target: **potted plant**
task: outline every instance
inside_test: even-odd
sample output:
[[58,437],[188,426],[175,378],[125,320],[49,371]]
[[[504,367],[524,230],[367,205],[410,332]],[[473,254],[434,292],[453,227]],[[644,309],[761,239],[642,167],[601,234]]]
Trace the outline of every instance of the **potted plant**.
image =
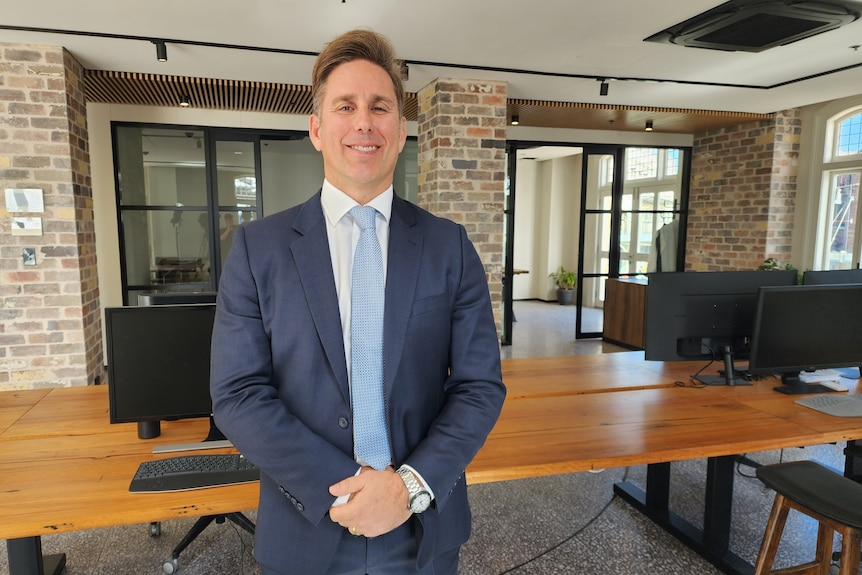
[[549,274],[549,278],[553,280],[557,289],[557,300],[560,305],[568,305],[572,303],[574,294],[574,288],[577,283],[577,275],[572,271],[566,270],[564,266],[560,266],[559,270]]
[[[789,270],[796,270],[795,266],[789,263],[787,263],[782,267],[776,258],[771,257],[765,259],[764,262],[757,267],[757,271]],[[797,284],[802,284],[803,280],[803,275],[799,272],[797,275]]]

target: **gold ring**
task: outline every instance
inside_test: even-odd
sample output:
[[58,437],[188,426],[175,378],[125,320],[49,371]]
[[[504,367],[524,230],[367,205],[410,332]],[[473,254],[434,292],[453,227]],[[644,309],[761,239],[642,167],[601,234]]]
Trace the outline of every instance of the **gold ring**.
[[359,536],[358,532],[357,532],[355,527],[350,527],[349,530],[350,533],[355,536]]

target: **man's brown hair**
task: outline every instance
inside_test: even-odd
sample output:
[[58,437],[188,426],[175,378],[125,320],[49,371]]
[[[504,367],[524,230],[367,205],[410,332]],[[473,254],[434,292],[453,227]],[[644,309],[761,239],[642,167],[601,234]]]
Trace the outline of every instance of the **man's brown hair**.
[[312,74],[312,113],[319,115],[327,80],[332,71],[339,65],[356,60],[366,60],[381,67],[389,76],[392,81],[397,101],[399,116],[403,116],[403,107],[404,93],[400,62],[397,60],[394,48],[389,40],[384,36],[370,30],[358,29],[342,34],[327,44],[316,60]]

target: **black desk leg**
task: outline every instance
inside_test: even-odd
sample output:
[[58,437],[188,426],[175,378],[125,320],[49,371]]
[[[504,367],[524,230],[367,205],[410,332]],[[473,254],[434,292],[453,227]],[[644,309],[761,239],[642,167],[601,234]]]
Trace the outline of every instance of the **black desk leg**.
[[66,560],[65,554],[58,554],[43,557],[40,536],[7,540],[7,553],[10,575],[60,575],[65,568]]
[[733,485],[733,477],[735,462],[735,456],[708,458],[704,517],[703,544],[707,552],[711,555],[721,557],[728,551],[731,525]]
[[670,463],[656,464],[648,465],[646,482],[645,503],[647,509],[650,516],[667,518],[669,511],[669,497],[670,475],[671,468]]
[[731,552],[729,548],[733,479],[735,456],[708,458],[703,529],[699,529],[669,509],[670,463],[648,465],[646,491],[628,482],[614,484],[614,491],[655,523],[706,559],[725,573],[736,575],[748,575],[753,573],[753,566]]

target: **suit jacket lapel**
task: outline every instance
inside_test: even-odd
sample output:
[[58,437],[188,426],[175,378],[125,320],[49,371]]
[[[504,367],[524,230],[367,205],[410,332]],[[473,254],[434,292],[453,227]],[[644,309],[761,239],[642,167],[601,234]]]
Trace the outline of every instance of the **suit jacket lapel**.
[[422,246],[422,237],[420,229],[416,224],[415,215],[409,205],[403,200],[395,196],[393,200],[393,207],[390,223],[389,250],[387,267],[384,338],[385,363],[384,368],[384,383],[386,396],[390,393],[399,367],[412,307],[412,303],[418,279]]
[[304,204],[294,223],[294,229],[303,237],[291,244],[290,248],[296,263],[298,275],[309,307],[316,330],[324,349],[331,371],[335,376],[344,399],[349,404],[349,388],[340,314],[331,265],[321,265],[321,262],[331,262],[326,226],[318,192]]

